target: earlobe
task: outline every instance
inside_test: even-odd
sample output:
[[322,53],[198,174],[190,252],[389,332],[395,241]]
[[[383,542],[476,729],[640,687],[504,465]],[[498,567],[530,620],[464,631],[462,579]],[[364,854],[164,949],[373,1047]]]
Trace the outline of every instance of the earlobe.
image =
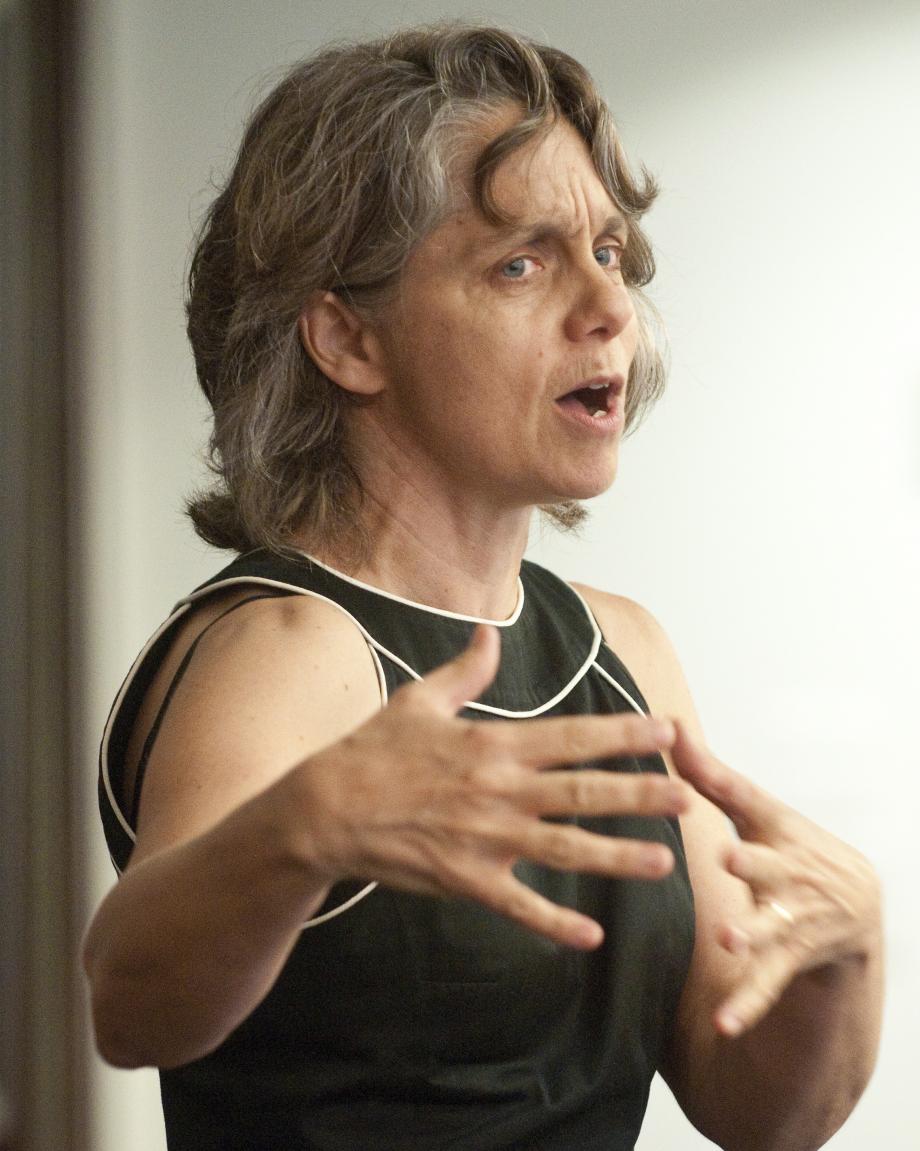
[[316,291],[308,300],[298,319],[299,338],[305,350],[322,373],[346,391],[367,396],[378,394],[385,388],[385,376],[378,342],[369,328],[339,296],[330,291]]

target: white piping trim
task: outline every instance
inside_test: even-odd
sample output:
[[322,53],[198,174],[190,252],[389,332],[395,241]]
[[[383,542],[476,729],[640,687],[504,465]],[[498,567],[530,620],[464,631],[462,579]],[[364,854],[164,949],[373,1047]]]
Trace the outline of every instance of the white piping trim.
[[372,881],[354,895],[347,900],[319,916],[314,917],[304,922],[300,929],[304,930],[318,926],[333,918],[345,912],[371,893],[378,885],[377,881]]
[[601,643],[600,633],[596,632],[589,654],[584,662],[571,679],[556,695],[536,708],[526,711],[513,711],[475,702],[469,702],[465,705],[467,708],[509,718],[532,718],[548,711],[568,695],[587,673],[594,662]]
[[[136,834],[130,826],[114,796],[108,769],[108,744],[114,719],[143,659],[160,636],[191,608],[192,603],[213,591],[238,584],[254,584],[288,588],[295,592],[329,603],[352,621],[365,639],[374,664],[381,696],[381,707],[385,706],[389,698],[384,671],[370,636],[358,621],[343,607],[327,597],[300,587],[262,578],[237,577],[210,585],[187,597],[157,630],[135,660],[113,706],[110,718],[106,725],[100,754],[103,779],[110,806],[132,842],[136,844]],[[378,885],[374,880],[347,900],[321,915],[308,920],[302,925],[302,929],[315,927],[345,912],[372,892]],[[116,863],[116,870],[122,874]]]
[[443,617],[466,622],[487,624],[499,628],[511,626],[517,621],[523,608],[525,595],[521,578],[517,577],[517,586],[518,590],[516,606],[511,616],[503,620],[498,620],[457,613],[408,599],[361,581],[342,572],[335,568],[320,561],[306,552],[297,552],[312,563],[350,584],[396,602]]
[[388,691],[385,674],[379,657],[376,650],[372,644],[368,643],[368,649],[374,664],[377,676],[381,697],[381,707],[385,707],[388,702]]
[[[262,577],[239,576],[208,585],[189,596],[185,602],[189,603],[216,590],[239,584],[255,584],[280,588],[327,602],[336,607],[352,621],[370,646],[408,674],[415,682],[421,682],[424,678],[402,659],[381,643],[349,612],[335,601],[321,594],[297,585]],[[594,661],[603,638],[597,623],[582,597],[575,592],[584,609],[593,633],[593,640],[588,657],[569,682],[553,698],[533,709],[524,711],[513,711],[471,701],[466,702],[463,706],[471,709],[510,718],[532,718],[553,707],[570,692],[587,672]]]
[[189,604],[183,603],[174,611],[152,635],[134,661],[117,695],[104,729],[100,750],[100,766],[105,790],[111,808],[114,812],[118,821],[132,842],[136,842],[135,834],[115,797],[109,774],[108,757],[109,744],[112,730],[125,696],[130,688],[141,664],[152,647],[167,629],[189,609]]
[[[378,886],[377,881],[372,881],[353,896],[339,905],[321,915],[309,919],[302,926],[302,930],[317,926],[345,912],[368,895]],[[376,669],[381,696],[381,707],[385,707],[388,701],[388,691],[384,671],[379,657],[374,647],[365,637],[369,651]]]
[[[603,668],[595,659],[593,666],[601,675],[633,708],[637,712],[643,715],[647,714],[626,689]],[[568,585],[581,602],[587,615],[591,619],[596,633],[600,635],[600,630],[593,612],[586,600],[572,585]]]
[[[349,611],[332,599],[300,586],[262,577],[240,576],[210,584],[187,597],[156,631],[136,658],[117,697],[105,729],[100,753],[103,780],[110,806],[132,842],[136,842],[136,837],[114,796],[108,769],[108,746],[114,720],[144,658],[163,633],[188,611],[193,603],[219,589],[244,584],[277,587],[329,603],[352,621],[366,641],[374,663],[381,695],[381,707],[386,706],[388,699],[386,680],[378,652],[384,655],[418,682],[423,678],[405,662],[378,642]],[[569,683],[547,702],[530,711],[513,711],[470,701],[465,704],[467,708],[510,718],[531,718],[548,710],[565,697],[593,666],[628,700],[637,711],[642,711],[631,697],[595,660],[603,638],[596,620],[583,598],[575,592],[592,627],[593,637],[590,653]],[[356,585],[402,603],[436,614],[471,622],[485,622],[500,626],[509,626],[517,620],[523,607],[524,593],[522,581],[518,578],[519,595],[515,613],[507,621],[488,621],[438,610],[383,592],[328,568],[332,573]],[[302,924],[302,930],[318,926],[345,912],[371,893],[379,885],[373,881],[341,904]],[[307,556],[321,567],[327,566]]]
[[[124,699],[144,659],[158,639],[183,615],[189,611],[192,604],[216,590],[238,585],[257,585],[282,588],[329,603],[351,620],[367,643],[374,663],[383,706],[387,703],[387,690],[384,672],[373,645],[373,640],[359,622],[345,608],[328,598],[298,586],[259,577],[236,577],[210,584],[185,598],[152,635],[134,661],[113,705],[104,730],[100,750],[100,765],[104,786],[109,804],[117,819],[132,843],[136,843],[136,835],[114,794],[109,773],[108,751],[112,729]],[[374,884],[362,893],[367,894]],[[329,912],[322,918],[331,917]],[[121,869],[115,868],[121,875]]]
[[615,688],[624,699],[633,707],[636,712],[643,715],[647,714],[626,689],[603,668],[599,663],[595,662],[594,666],[604,679]]

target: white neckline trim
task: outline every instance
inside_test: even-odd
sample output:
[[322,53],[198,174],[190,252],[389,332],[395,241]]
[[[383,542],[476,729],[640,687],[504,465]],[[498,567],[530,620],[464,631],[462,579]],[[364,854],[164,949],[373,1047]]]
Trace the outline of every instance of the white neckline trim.
[[131,826],[114,791],[111,781],[109,767],[109,751],[111,738],[115,723],[125,698],[146,657],[161,636],[189,611],[192,605],[213,590],[239,585],[243,586],[251,584],[283,588],[327,602],[351,620],[367,642],[374,665],[381,697],[381,706],[386,706],[388,697],[385,674],[374,647],[373,639],[354,616],[335,601],[301,587],[259,577],[237,577],[205,586],[181,600],[170,614],[151,636],[134,661],[114,701],[104,728],[100,749],[100,765],[104,788],[111,809],[132,843],[136,843],[136,832]]
[[[194,602],[216,589],[239,584],[253,584],[283,588],[329,603],[352,621],[367,643],[375,666],[383,708],[388,702],[386,679],[378,654],[382,654],[402,668],[417,682],[423,678],[406,663],[379,643],[346,608],[320,593],[280,581],[265,578],[243,576],[209,584],[185,598],[153,634],[135,660],[116,698],[105,726],[100,753],[100,767],[109,806],[132,843],[136,842],[136,834],[126,818],[114,793],[109,774],[109,743],[116,716],[135,676],[148,653],[160,636],[188,611]],[[512,711],[470,701],[466,702],[465,707],[505,717],[521,719],[534,717],[548,710],[568,694],[593,666],[641,715],[643,711],[632,697],[596,660],[603,638],[594,614],[582,596],[573,588],[593,629],[593,640],[588,657],[566,686],[542,705],[529,711]],[[302,924],[302,929],[316,927],[344,913],[373,892],[379,884],[372,880],[347,900]],[[476,622],[487,622],[413,603],[350,578],[307,556],[310,560],[346,581],[394,600],[440,615]],[[518,576],[519,595],[515,616],[494,626],[508,626],[521,614],[524,598],[523,584]],[[110,853],[113,864],[120,875],[121,870]]]
[[[188,611],[193,603],[216,590],[235,585],[252,584],[275,587],[328,602],[351,620],[367,642],[373,658],[384,705],[387,701],[385,676],[378,657],[378,652],[405,671],[413,680],[420,681],[423,677],[398,656],[383,645],[343,606],[321,594],[293,584],[264,577],[238,576],[206,585],[183,599],[149,639],[135,660],[116,697],[104,730],[100,750],[100,764],[104,787],[111,810],[132,843],[136,840],[135,832],[128,821],[114,793],[109,774],[109,744],[116,717],[133,680],[147,654],[163,633]],[[464,706],[470,709],[507,718],[533,718],[549,710],[569,694],[593,664],[638,711],[642,711],[626,691],[595,662],[602,640],[602,636],[595,617],[583,597],[569,585],[579,600],[592,627],[593,637],[587,658],[568,683],[550,699],[532,710],[514,711],[468,700]],[[345,575],[301,552],[307,559],[346,581],[389,598],[432,613],[473,622],[492,622],[440,611],[379,590]],[[518,604],[514,616],[494,626],[509,626],[518,618],[523,607],[524,593],[522,582],[518,576],[519,591]]]
[[348,583],[359,588],[372,592],[386,599],[442,617],[477,624],[485,624],[499,628],[512,626],[519,618],[524,606],[525,594],[520,575],[517,579],[517,602],[512,615],[503,620],[499,620],[463,614],[441,609],[388,592],[380,588],[352,577],[321,561],[304,551],[293,549],[310,562]]
[[[329,603],[352,621],[372,650],[379,653],[404,671],[415,681],[420,682],[425,678],[399,656],[384,645],[350,612],[336,601],[320,593],[298,585],[265,577],[238,575],[206,585],[192,593],[181,602],[181,606],[186,606],[216,590],[239,584],[253,584],[279,588]],[[575,592],[584,609],[593,633],[592,641],[587,658],[569,681],[550,699],[533,709],[517,711],[472,701],[464,702],[463,707],[504,717],[521,719],[534,717],[547,711],[572,691],[588,671],[594,662],[602,641],[602,635],[595,619],[582,597]],[[384,674],[378,661],[378,679]]]

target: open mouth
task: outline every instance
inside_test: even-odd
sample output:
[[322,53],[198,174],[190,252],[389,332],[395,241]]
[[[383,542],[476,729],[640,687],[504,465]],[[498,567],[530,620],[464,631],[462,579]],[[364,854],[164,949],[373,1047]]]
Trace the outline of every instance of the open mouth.
[[583,386],[561,396],[556,402],[562,407],[577,411],[582,410],[595,419],[600,419],[609,413],[614,403],[618,389],[613,380],[598,380]]

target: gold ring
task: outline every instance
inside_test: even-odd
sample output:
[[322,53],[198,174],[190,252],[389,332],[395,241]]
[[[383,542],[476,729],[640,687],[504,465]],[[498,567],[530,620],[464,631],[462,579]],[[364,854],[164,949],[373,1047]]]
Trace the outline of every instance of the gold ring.
[[788,925],[793,926],[795,922],[795,918],[792,912],[780,902],[771,899],[767,905]]

